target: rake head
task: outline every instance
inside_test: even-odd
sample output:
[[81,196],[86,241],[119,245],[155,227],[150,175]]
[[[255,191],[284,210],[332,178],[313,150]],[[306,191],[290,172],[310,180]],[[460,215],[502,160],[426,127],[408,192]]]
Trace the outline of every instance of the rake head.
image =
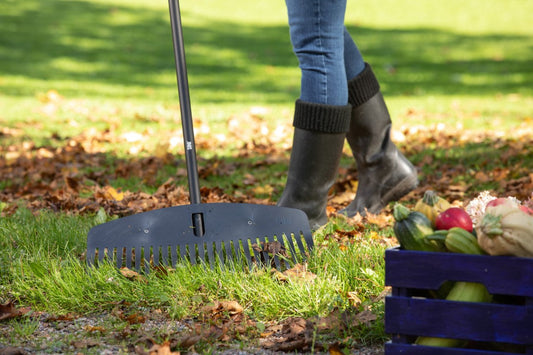
[[278,269],[287,268],[292,264],[306,259],[314,245],[307,217],[303,211],[290,208],[265,205],[222,203],[202,203],[165,208],[142,213],[118,219],[93,227],[89,232],[87,242],[87,261],[89,265],[96,265],[105,259],[111,260],[119,267],[148,271],[153,266],[174,266],[178,263],[187,262],[192,264],[203,263],[211,266],[240,265],[251,268],[255,265],[270,265]]

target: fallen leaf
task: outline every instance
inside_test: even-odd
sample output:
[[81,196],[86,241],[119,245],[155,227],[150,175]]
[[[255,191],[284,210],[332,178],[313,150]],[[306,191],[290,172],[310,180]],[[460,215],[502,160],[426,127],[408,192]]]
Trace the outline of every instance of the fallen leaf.
[[77,349],[86,349],[98,346],[101,344],[99,342],[89,339],[85,339],[83,340],[75,341],[70,344],[73,346]]
[[360,298],[358,297],[358,293],[354,291],[351,291],[347,293],[347,297],[353,307],[358,307],[362,302]]
[[234,301],[216,301],[211,305],[209,305],[203,308],[203,313],[213,315],[221,313],[227,313],[230,315],[234,315],[242,313],[244,309],[238,302]]
[[329,354],[332,355],[344,355],[344,353],[341,349],[338,344],[331,344],[328,349]]
[[110,200],[121,201],[124,199],[124,193],[122,192],[117,191],[116,189],[110,186],[107,186],[104,193],[106,198]]
[[154,344],[148,351],[149,355],[180,355],[180,352],[173,352],[170,347],[170,342],[167,341],[160,345]]
[[30,311],[30,309],[28,308],[23,308],[17,309],[14,304],[13,302],[9,302],[5,304],[0,304],[0,321],[4,320],[18,317],[22,316]]
[[9,347],[1,348],[0,351],[0,355],[25,355],[30,354],[27,352],[22,348],[11,347],[7,346]]
[[146,283],[148,282],[146,278],[137,272],[126,267],[123,267],[119,270],[122,275],[128,279],[133,281],[137,281],[141,282]]
[[377,316],[372,311],[368,310],[364,310],[364,311],[358,313],[353,317],[353,321],[357,324],[363,324],[367,325],[372,322],[376,320],[377,320]]
[[312,283],[317,277],[317,275],[307,270],[307,264],[302,264],[298,263],[291,268],[284,271],[280,274],[276,274],[276,275],[280,281],[287,281],[289,280],[294,281],[307,282]]
[[106,329],[104,327],[100,326],[94,326],[88,325],[83,327],[84,330],[89,333],[105,333],[106,331]]

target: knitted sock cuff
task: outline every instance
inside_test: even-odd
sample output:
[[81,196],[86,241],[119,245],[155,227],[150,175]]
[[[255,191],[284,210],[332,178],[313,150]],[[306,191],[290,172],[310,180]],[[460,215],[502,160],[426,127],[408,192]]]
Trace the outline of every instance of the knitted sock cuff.
[[380,91],[380,87],[379,83],[372,70],[370,65],[367,63],[365,63],[365,69],[359,74],[348,82],[348,86],[349,102],[353,107],[357,107],[366,102]]
[[294,120],[293,123],[294,127],[306,130],[327,133],[345,133],[349,131],[352,107],[351,105],[339,106],[313,103],[297,100],[295,106]]

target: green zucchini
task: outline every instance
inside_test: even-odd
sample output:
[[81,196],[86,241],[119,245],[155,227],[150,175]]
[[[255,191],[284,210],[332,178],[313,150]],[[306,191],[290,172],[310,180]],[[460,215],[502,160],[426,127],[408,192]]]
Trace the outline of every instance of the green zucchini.
[[413,211],[406,207],[400,204],[396,204],[393,209],[393,214],[395,221],[393,228],[395,235],[399,242],[401,247],[408,250],[429,251],[441,251],[441,248],[437,242],[424,238],[434,232],[430,220],[423,214],[419,212]]
[[427,239],[431,240],[437,243],[444,244],[447,250],[451,252],[458,253],[480,255],[486,255],[479,245],[475,236],[471,233],[459,227],[454,227],[447,230],[440,230],[436,231],[432,234],[427,236]]

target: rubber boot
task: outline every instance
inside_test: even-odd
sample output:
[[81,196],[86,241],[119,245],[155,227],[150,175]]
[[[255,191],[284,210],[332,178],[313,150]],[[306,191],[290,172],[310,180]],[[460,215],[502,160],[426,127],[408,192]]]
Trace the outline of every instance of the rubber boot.
[[315,230],[327,223],[328,219],[326,209],[329,191],[335,181],[337,174],[346,134],[350,125],[351,105],[337,106],[309,103],[298,100],[295,107],[294,124],[295,128],[286,184],[278,205],[302,210],[307,214],[311,229]]
[[399,199],[414,189],[418,184],[417,173],[415,168],[397,148],[390,138],[391,122],[390,116],[379,87],[379,84],[370,67],[367,63],[365,69],[356,77],[349,81],[349,101],[353,106],[349,132],[347,134],[347,139],[357,164],[358,178],[358,185],[355,198],[348,206],[339,213],[352,217],[359,213],[364,216],[367,211],[373,214],[378,214],[388,203]]

